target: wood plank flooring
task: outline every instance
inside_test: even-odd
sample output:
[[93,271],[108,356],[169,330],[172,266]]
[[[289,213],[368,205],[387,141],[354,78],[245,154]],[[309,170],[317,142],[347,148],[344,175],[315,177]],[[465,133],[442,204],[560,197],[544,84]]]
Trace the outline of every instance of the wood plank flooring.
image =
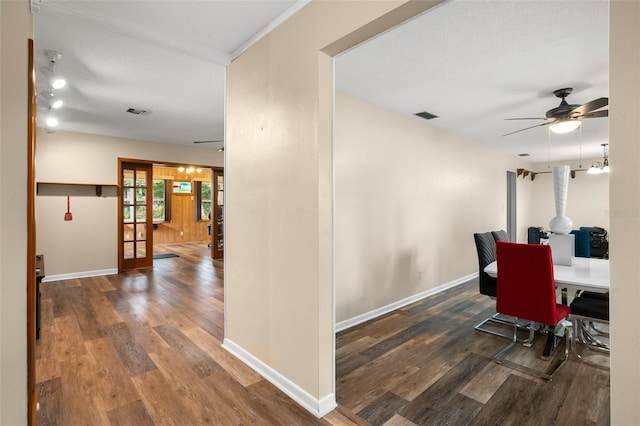
[[221,347],[223,336],[223,263],[209,259],[206,244],[162,246],[160,251],[177,253],[179,257],[154,260],[154,270],[143,270],[122,274],[42,283],[42,333],[37,345],[36,368],[40,407],[37,416],[37,425],[250,425],[321,425],[356,424],[339,410],[322,419],[317,419]]
[[[338,404],[373,425],[610,425],[610,395],[609,372],[571,360],[561,368],[552,382],[534,378],[495,363],[493,356],[509,343],[507,339],[475,331],[473,326],[494,313],[494,302],[478,293],[478,283],[474,280],[395,311],[367,323],[338,333],[336,346],[337,392]],[[509,358],[520,361],[532,360],[537,368],[545,367],[547,362],[535,359],[541,353],[545,336],[539,335],[533,348],[516,347]],[[565,347],[563,342],[556,353],[560,356]]]
[[493,302],[478,294],[476,281],[462,285],[338,334],[336,345],[336,390],[339,407],[321,420],[314,417],[220,346],[223,336],[223,263],[209,259],[206,244],[159,246],[160,251],[177,253],[179,257],[155,260],[153,269],[115,275],[42,283],[42,333],[36,349],[36,371],[40,402],[37,425],[375,425],[508,424],[609,425],[609,373],[571,361],[552,382],[537,380],[496,364],[491,358],[508,341],[472,330],[474,325],[492,312]]

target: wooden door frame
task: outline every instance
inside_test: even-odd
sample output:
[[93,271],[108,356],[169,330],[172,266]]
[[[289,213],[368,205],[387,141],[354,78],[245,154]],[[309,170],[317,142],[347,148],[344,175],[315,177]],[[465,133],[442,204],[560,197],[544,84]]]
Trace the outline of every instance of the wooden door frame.
[[[147,162],[138,162],[122,161],[118,160],[118,184],[120,188],[118,199],[118,271],[121,272],[128,270],[153,267],[153,222],[152,218],[153,214],[151,209],[153,197],[152,193],[153,165]],[[132,267],[125,267],[124,250],[123,200],[124,194],[123,169],[129,167],[136,169],[138,167],[145,169],[147,189],[145,197],[146,212],[145,225],[146,223],[145,240],[145,257],[143,262],[137,261],[137,249],[134,245],[134,259]],[[136,222],[134,217],[134,234],[137,221]],[[147,264],[147,259],[150,259],[150,264]],[[134,187],[136,178],[134,174]],[[134,200],[136,198],[134,190]]]

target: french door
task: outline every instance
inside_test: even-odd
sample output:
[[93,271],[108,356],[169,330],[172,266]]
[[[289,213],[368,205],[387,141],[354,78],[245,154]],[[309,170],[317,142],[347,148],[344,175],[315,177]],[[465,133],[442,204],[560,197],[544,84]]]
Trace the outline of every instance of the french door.
[[152,208],[153,202],[152,179],[152,164],[144,163],[127,162],[119,160],[119,184],[120,188],[118,222],[119,222],[118,235],[119,271],[141,268],[153,267],[153,218]]

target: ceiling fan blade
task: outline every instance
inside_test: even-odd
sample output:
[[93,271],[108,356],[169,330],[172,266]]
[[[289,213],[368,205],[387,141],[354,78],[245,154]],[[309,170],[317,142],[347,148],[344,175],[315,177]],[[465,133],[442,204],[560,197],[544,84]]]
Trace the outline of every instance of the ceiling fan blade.
[[505,136],[520,132],[526,130],[537,127],[544,126],[551,124],[556,121],[548,121],[548,122],[541,124],[532,126],[525,128],[512,132],[503,135],[501,136]]
[[533,118],[533,117],[529,118],[507,118],[503,120],[547,120],[547,118],[537,117]]
[[576,114],[582,115],[598,109],[608,105],[608,98],[603,97],[591,101],[584,104],[572,110],[570,113],[572,116]]
[[593,118],[604,117],[608,117],[608,110],[604,110],[600,111],[597,111],[585,114],[580,116],[581,119],[586,118]]
[[194,144],[209,143],[210,143],[224,142],[224,140],[206,140],[204,141],[193,141]]

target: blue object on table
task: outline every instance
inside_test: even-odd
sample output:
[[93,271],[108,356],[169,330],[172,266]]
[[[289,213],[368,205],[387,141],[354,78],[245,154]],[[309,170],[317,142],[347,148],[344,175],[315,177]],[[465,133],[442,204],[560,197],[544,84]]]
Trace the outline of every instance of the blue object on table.
[[578,257],[591,258],[591,245],[590,232],[587,230],[581,229],[579,230],[572,230],[571,232],[575,237],[575,256]]

